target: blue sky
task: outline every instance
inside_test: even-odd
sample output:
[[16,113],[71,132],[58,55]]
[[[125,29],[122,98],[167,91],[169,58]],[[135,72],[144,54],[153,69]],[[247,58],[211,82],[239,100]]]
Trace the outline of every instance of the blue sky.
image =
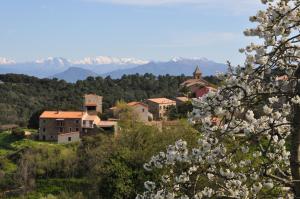
[[242,35],[244,29],[254,25],[247,21],[249,16],[256,13],[260,5],[259,0],[1,0],[0,5],[0,57],[5,57],[20,61],[27,61],[51,56],[56,57],[63,57],[71,59],[80,59],[84,57],[103,55],[122,57],[134,57],[149,60],[167,60],[173,57],[205,57],[220,62],[230,60],[234,63],[241,63],[244,57],[238,53],[238,49],[244,46],[252,40]]

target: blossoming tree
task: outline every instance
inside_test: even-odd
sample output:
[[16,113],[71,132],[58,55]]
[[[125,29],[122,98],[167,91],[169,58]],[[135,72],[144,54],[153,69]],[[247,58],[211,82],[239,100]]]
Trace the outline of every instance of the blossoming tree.
[[202,124],[201,135],[197,148],[189,149],[185,141],[181,140],[177,141],[174,146],[169,146],[166,152],[161,152],[144,165],[146,170],[161,169],[166,171],[160,182],[145,181],[146,191],[136,198],[259,198],[300,198],[300,76],[300,69],[299,65],[300,55],[300,0],[261,0],[266,6],[265,11],[260,11],[254,16],[250,17],[250,21],[255,22],[257,26],[244,32],[245,36],[256,36],[260,38],[261,43],[256,44],[252,43],[244,49],[240,49],[240,53],[245,53],[246,57],[244,66],[233,67],[229,66],[229,73],[219,76],[223,81],[223,86],[215,93],[210,93],[200,99],[194,100],[194,111],[190,121]]

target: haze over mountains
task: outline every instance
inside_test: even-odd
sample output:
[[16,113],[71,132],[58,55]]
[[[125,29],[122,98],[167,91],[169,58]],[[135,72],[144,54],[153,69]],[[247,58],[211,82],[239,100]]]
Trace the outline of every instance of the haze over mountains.
[[85,79],[89,76],[104,76],[102,77],[110,76],[113,78],[118,78],[125,74],[134,74],[138,73],[140,74],[151,73],[155,75],[164,75],[168,74],[173,75],[191,75],[197,65],[200,66],[204,76],[214,75],[218,72],[225,72],[227,68],[225,64],[219,63],[203,58],[175,58],[168,61],[157,61],[159,62],[142,60],[134,58],[121,58],[102,56],[93,58],[89,57],[79,60],[74,61],[59,57],[55,58],[50,57],[46,59],[42,59],[30,62],[19,63],[6,58],[0,58],[0,74],[11,73],[24,74],[41,78],[54,78],[63,79],[69,82],[74,82]]

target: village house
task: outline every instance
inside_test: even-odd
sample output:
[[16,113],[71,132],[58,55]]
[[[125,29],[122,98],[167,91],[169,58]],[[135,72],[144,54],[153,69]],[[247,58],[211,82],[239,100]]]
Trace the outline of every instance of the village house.
[[188,98],[184,96],[182,97],[176,97],[175,99],[176,103],[176,107],[178,107],[182,105],[183,105],[189,101],[189,98]]
[[216,90],[209,82],[205,81],[202,77],[202,73],[198,66],[197,66],[193,74],[193,79],[189,79],[184,82],[180,85],[180,90],[183,91],[187,92],[190,98],[198,98],[202,97],[211,91],[216,91]]
[[104,130],[109,130],[113,132],[117,132],[117,122],[101,121],[97,114],[102,112],[102,97],[94,95],[85,95],[84,107],[84,111],[45,111],[40,115],[39,126],[39,139],[47,141],[56,141],[59,143],[64,143],[78,141],[80,140],[80,137],[93,133],[96,128],[100,128]]
[[84,96],[84,110],[88,112],[90,113],[88,114],[93,114],[102,113],[102,104],[103,98],[104,97],[93,94],[88,94]]
[[[132,109],[133,113],[136,117],[138,121],[143,122],[149,122],[147,121],[152,120],[153,116],[149,111],[148,105],[142,102],[129,102],[131,103],[127,103],[127,107],[128,106]],[[115,107],[110,108],[111,112],[112,111],[114,118],[119,118],[119,114],[120,112],[119,108],[115,106]]]
[[154,98],[150,99],[147,99],[147,103],[149,108],[149,113],[150,111],[153,115],[153,119],[156,120],[166,120],[168,119],[167,114],[168,109],[172,106],[176,106],[176,101],[171,100],[166,98]]

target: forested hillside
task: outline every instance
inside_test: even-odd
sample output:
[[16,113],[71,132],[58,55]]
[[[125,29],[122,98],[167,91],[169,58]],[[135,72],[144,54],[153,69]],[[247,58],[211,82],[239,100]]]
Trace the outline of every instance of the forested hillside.
[[[74,84],[66,82],[62,80],[52,79],[40,79],[33,77],[23,75],[9,74],[5,75],[0,75],[0,80],[5,83],[0,85],[0,124],[18,124],[22,126],[28,126],[28,121],[31,126],[36,126],[38,116],[44,109],[55,110],[82,110],[82,98],[85,93],[93,93],[104,96],[103,109],[107,109],[113,105],[119,100],[131,101],[138,100],[142,100],[151,97],[176,97],[180,83],[189,78],[184,76],[155,76],[151,74],[139,75],[125,75],[120,79],[116,79],[97,77],[96,78],[90,77],[83,81],[78,81]],[[211,80],[211,78],[206,79]]]

